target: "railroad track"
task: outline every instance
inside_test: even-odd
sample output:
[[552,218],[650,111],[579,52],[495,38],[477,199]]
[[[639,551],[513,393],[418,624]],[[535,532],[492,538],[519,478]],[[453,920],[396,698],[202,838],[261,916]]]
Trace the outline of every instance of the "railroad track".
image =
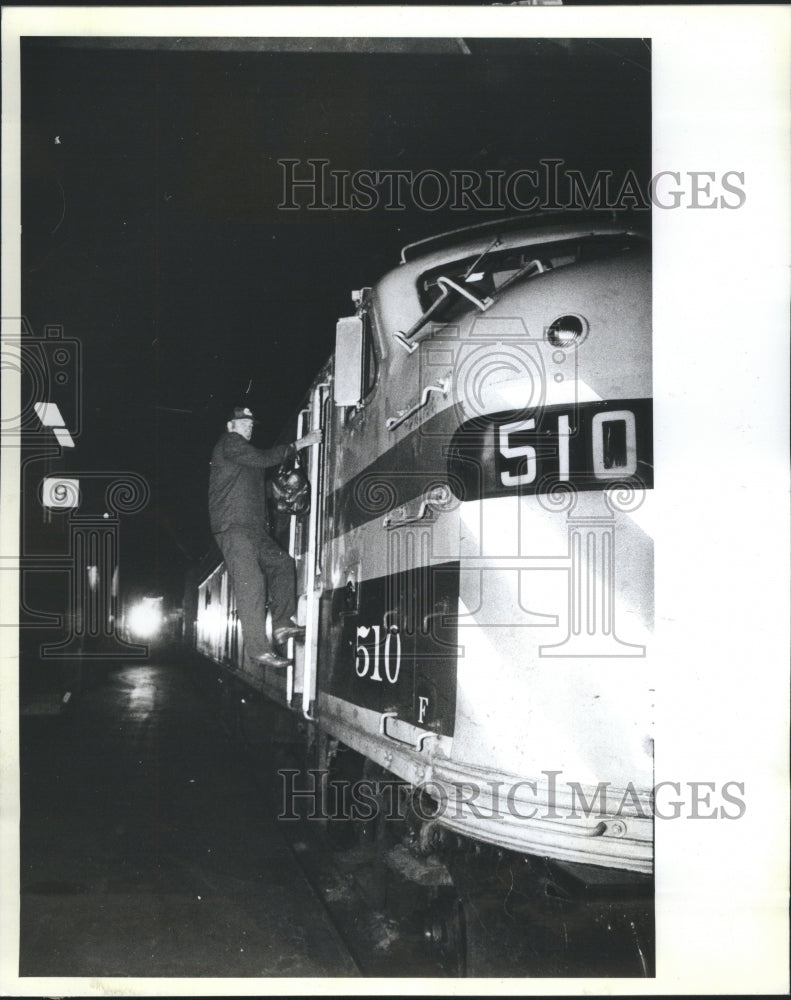
[[[367,837],[364,826],[351,823],[343,829],[307,818],[307,802],[298,819],[279,820],[279,830],[361,976],[370,977],[443,977],[459,975],[459,957],[438,951],[427,938],[425,917],[413,886],[387,866],[382,848]],[[235,691],[225,678],[223,698],[210,697],[210,703],[218,708],[220,724],[237,745],[250,767],[260,792],[262,806],[277,817],[282,807],[282,792],[278,772],[283,769],[306,771],[303,746],[293,728],[293,717],[256,693]],[[196,675],[201,688],[216,696],[217,669],[209,666]]]
[[[526,977],[651,976],[654,958],[644,953],[644,943],[650,939],[651,907],[628,880],[603,895],[596,883],[597,871],[565,871],[539,857],[520,855],[457,836],[424,821],[412,826],[413,813],[400,810],[398,819],[390,820],[381,804],[375,820],[309,818],[316,799],[305,797],[290,803],[292,819],[279,819],[279,830],[363,977]],[[284,814],[284,771],[301,791],[309,787],[308,772],[320,764],[331,770],[333,781],[360,778],[360,757],[346,748],[333,757],[322,744],[308,757],[306,734],[293,714],[226,676],[217,698],[218,668],[207,667],[202,684],[214,685],[209,698],[256,778],[263,806],[274,817]],[[393,776],[364,761],[362,779],[391,785]]]

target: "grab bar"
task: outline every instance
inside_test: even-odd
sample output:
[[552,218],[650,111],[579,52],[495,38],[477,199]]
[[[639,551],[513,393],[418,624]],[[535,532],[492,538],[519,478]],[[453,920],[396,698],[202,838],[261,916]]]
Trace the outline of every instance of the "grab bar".
[[386,429],[393,430],[415,413],[427,404],[429,397],[432,392],[439,392],[446,396],[450,388],[450,379],[441,379],[437,385],[426,386],[418,402],[409,409],[397,416],[391,417],[386,420]]

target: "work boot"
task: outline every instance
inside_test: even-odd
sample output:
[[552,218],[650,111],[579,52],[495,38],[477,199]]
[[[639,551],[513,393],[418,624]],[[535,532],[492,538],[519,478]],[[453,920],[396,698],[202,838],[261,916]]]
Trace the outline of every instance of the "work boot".
[[268,666],[278,670],[287,668],[290,664],[290,660],[277,654],[273,649],[253,658],[255,662],[264,666]]

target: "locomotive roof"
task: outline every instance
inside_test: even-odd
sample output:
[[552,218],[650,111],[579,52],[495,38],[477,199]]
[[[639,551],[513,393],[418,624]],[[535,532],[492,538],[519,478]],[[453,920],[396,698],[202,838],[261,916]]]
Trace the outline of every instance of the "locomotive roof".
[[479,253],[497,237],[500,248],[601,234],[631,233],[647,237],[647,222],[636,218],[633,213],[597,212],[586,213],[542,212],[489,221],[472,226],[462,227],[406,245],[402,248],[400,264],[417,263],[428,267],[472,253]]
[[418,320],[425,308],[425,302],[421,303],[418,286],[422,276],[470,259],[493,260],[511,250],[541,248],[541,255],[553,245],[604,237],[632,237],[636,241],[648,241],[650,234],[650,218],[641,218],[633,213],[593,212],[544,212],[538,214],[517,216],[462,228],[408,245],[402,252],[402,261],[378,280],[372,290],[380,326],[388,331],[407,330]]

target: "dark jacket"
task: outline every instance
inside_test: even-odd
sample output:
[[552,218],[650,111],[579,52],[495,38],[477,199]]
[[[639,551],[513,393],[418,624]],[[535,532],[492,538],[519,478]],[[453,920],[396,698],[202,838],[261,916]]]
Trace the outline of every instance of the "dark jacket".
[[209,490],[209,511],[211,530],[215,534],[234,528],[247,530],[252,534],[261,535],[268,532],[268,523],[265,469],[279,465],[285,456],[288,446],[279,446],[263,451],[255,447],[235,432],[225,432],[213,450],[210,467]]

